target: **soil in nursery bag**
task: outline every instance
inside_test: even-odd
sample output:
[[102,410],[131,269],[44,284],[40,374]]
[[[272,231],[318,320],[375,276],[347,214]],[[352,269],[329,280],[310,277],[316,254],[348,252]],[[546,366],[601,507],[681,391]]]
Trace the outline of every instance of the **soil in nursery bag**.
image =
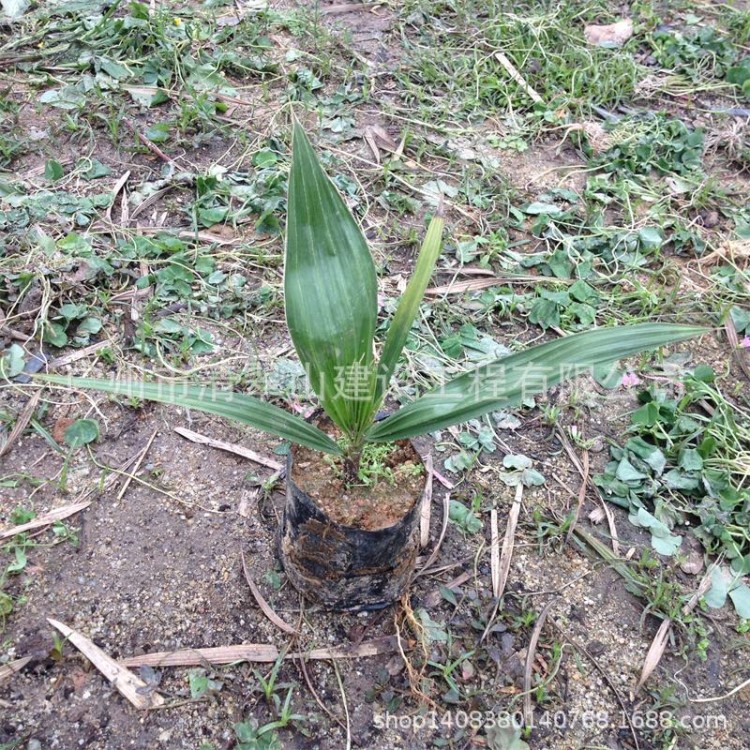
[[409,441],[400,441],[392,445],[392,450],[379,461],[383,472],[392,475],[391,479],[379,476],[373,484],[358,484],[347,487],[343,479],[343,471],[341,459],[299,446],[294,447],[294,460],[291,478],[331,520],[339,524],[366,530],[374,530],[389,527],[401,520],[420,498],[425,482],[425,475],[421,458]]
[[419,522],[419,503],[426,478],[421,458],[409,441],[403,441],[389,446],[378,446],[361,462],[366,468],[366,483],[346,486],[342,461],[302,447],[294,447],[288,457],[287,495],[283,522],[280,529],[279,554],[288,577],[295,587],[309,598],[335,610],[367,610],[385,607],[400,597],[407,588],[413,576],[418,550]]

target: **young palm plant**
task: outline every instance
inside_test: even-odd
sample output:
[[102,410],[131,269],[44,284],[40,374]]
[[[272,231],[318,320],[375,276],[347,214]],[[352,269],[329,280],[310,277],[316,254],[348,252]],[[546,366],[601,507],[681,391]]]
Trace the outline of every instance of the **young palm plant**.
[[[368,444],[402,441],[518,404],[534,390],[541,391],[584,369],[705,333],[703,328],[654,323],[600,329],[572,335],[519,352],[464,373],[420,397],[381,420],[376,420],[440,252],[443,222],[440,216],[432,219],[409,282],[389,326],[378,358],[375,343],[378,308],[376,271],[367,243],[353,215],[323,170],[301,126],[295,124],[289,185],[284,278],[286,320],[293,343],[323,410],[339,433],[335,440],[321,428],[255,396],[203,386],[42,376],[46,382],[158,401],[216,414],[254,427],[307,448],[337,457],[346,489],[357,484],[363,451]],[[281,558],[294,584],[335,608],[379,607],[397,597],[408,583],[416,556],[416,497],[404,521],[385,529],[367,530],[338,526],[296,486],[287,472],[287,505],[281,535]],[[331,546],[333,537],[340,541],[338,549]]]

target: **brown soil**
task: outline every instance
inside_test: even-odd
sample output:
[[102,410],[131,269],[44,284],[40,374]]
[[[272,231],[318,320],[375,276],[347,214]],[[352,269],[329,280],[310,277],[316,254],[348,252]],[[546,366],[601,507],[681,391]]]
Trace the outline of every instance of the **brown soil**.
[[415,473],[415,466],[422,466],[422,459],[408,440],[395,443],[392,452],[384,459],[384,465],[394,471],[394,482],[382,480],[371,486],[361,485],[347,486],[342,478],[343,466],[341,460],[324,457],[318,452],[302,447],[295,447],[293,451],[294,462],[291,479],[336,523],[372,531],[393,525],[403,518],[411,509],[420,497],[424,484],[424,473]]

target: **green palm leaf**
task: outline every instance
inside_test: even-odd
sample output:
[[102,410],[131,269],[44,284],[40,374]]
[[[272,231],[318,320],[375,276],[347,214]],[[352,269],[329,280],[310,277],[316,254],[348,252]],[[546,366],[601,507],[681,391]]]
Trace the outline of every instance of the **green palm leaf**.
[[444,220],[435,216],[431,221],[420,251],[414,271],[390,324],[378,368],[374,403],[376,408],[389,384],[402,350],[437,261],[440,251]]
[[700,335],[708,331],[704,328],[653,323],[646,323],[584,332],[546,343],[506,357],[465,373],[419,398],[369,430],[365,438],[371,442],[387,442],[438,430],[521,402],[525,396],[544,391],[567,378],[585,371],[596,365],[611,362],[647,350]]
[[374,264],[365,239],[355,219],[320,165],[308,140],[300,126],[295,123],[293,139],[293,156],[289,182],[288,213],[284,278],[286,319],[295,348],[324,409],[339,427],[351,436],[362,433],[371,415],[374,383],[373,342],[377,313],[377,284]]
[[204,386],[194,386],[179,382],[149,383],[134,381],[115,381],[47,375],[38,375],[35,380],[84,389],[91,389],[128,397],[156,401],[215,414],[229,419],[247,424],[269,433],[323,452],[340,454],[341,450],[337,443],[320,430],[299,417],[253,396],[215,389]]

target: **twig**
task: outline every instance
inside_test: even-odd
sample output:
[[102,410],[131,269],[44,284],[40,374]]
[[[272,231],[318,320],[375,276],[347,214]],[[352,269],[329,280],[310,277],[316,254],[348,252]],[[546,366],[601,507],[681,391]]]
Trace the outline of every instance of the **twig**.
[[531,681],[534,659],[535,661],[537,647],[541,632],[547,617],[548,612],[556,600],[554,598],[543,608],[536,622],[531,635],[527,651],[524,673],[524,722],[525,726],[529,727],[533,726],[533,710],[531,702]]
[[589,651],[561,628],[552,618],[548,621],[558,632],[564,638],[577,650],[588,658],[604,679],[608,686],[615,696],[627,721],[636,750],[640,750],[638,739],[631,717],[627,710],[625,702],[617,688],[608,675]]
[[345,746],[346,750],[351,750],[351,729],[349,711],[346,697],[346,693],[337,664],[334,660],[333,665],[334,671],[341,695],[345,718],[346,728],[346,744]]
[[[578,471],[584,481],[584,488],[587,483],[599,501],[607,520],[611,539],[612,549],[615,555],[619,556],[620,552],[619,543],[619,538],[614,517],[609,507],[596,486],[592,483],[588,470],[588,466],[585,471],[583,466],[564,432],[558,428],[557,432],[558,438],[570,459]],[[557,481],[570,492],[574,495],[560,479],[556,477]],[[570,538],[570,533],[566,539],[566,543]],[[571,526],[571,533],[575,527]]]
[[[184,649],[172,652],[157,652],[120,659],[121,664],[128,667],[139,666],[165,667],[184,666],[200,666],[206,664],[229,664],[242,661],[266,663],[274,663],[281,655],[278,649],[273,644],[239,644],[241,645],[188,649]],[[356,645],[314,649],[310,651],[301,651],[284,654],[283,659],[300,658],[318,660],[341,659],[369,657],[392,652],[403,647],[394,636],[385,636]],[[411,648],[414,643],[407,643],[406,647]]]
[[346,725],[343,720],[329,709],[327,705],[323,702],[315,688],[311,678],[307,670],[306,663],[304,658],[299,658],[297,661],[306,684],[314,698],[323,711],[334,721],[346,731]]
[[708,698],[689,699],[691,703],[706,703],[722,701],[727,699],[746,688],[750,686],[750,678],[734,688],[725,695]]
[[12,430],[5,443],[0,449],[0,458],[10,451],[15,442],[19,439],[31,420],[41,397],[42,391],[38,389],[27,402],[17,419]]
[[121,121],[131,130],[142,144],[158,157],[168,163],[173,163],[173,159],[167,155],[155,144],[138,130],[135,124],[128,118],[124,117]]
[[53,359],[48,364],[48,369],[56,369],[67,365],[77,361],[108,347],[113,343],[110,339],[106,339],[79,350],[70,353]]
[[437,542],[432,552],[425,563],[416,574],[415,578],[425,574],[432,562],[436,559],[444,539],[449,519],[450,505],[450,494],[445,492],[443,500],[443,513],[441,531]]
[[299,636],[299,631],[285,622],[271,607],[262,595],[260,591],[252,579],[248,570],[243,550],[240,549],[241,558],[244,576],[257,603],[267,618],[275,625],[283,631],[294,636]]
[[372,3],[342,4],[325,7],[320,9],[319,13],[322,15],[326,15],[341,14],[353,12],[358,12],[371,9],[377,7],[383,3],[374,2]]
[[451,490],[454,488],[455,484],[446,478],[436,470],[433,465],[432,473],[434,478],[438,480],[446,489]]
[[543,104],[544,102],[541,96],[526,82],[517,69],[506,56],[503,52],[495,52],[495,57],[501,64],[508,73],[533,101],[539,104]]
[[6,326],[0,326],[0,332],[8,336],[12,339],[19,341],[26,342],[30,340],[32,336],[24,333],[15,329],[10,328]]
[[499,598],[500,592],[500,554],[499,543],[498,520],[497,510],[493,508],[490,515],[491,533],[490,555],[491,571],[491,578],[494,598]]
[[499,578],[497,599],[502,597],[507,581],[514,547],[515,535],[518,520],[520,513],[524,486],[521,482],[517,485],[513,503],[508,518],[499,564],[500,577]]
[[429,538],[431,511],[431,507],[433,491],[433,464],[432,455],[428,454],[425,458],[424,462],[427,475],[425,487],[421,503],[420,514],[420,546],[424,548],[429,542]]
[[125,494],[133,478],[138,470],[153,442],[156,436],[158,431],[155,429],[151,436],[137,458],[133,467],[126,477],[122,487],[116,498],[117,502],[121,501]]
[[484,631],[480,639],[481,644],[489,633],[498,610],[499,606],[507,581],[514,545],[515,532],[520,512],[524,486],[520,481],[516,488],[514,500],[509,513],[499,564],[499,577],[497,589],[498,593],[495,597],[495,604]]
[[190,441],[205,445],[238,455],[260,464],[276,471],[282,471],[284,467],[281,463],[269,458],[267,458],[253,451],[242,446],[210,438],[183,427],[177,427],[173,430]]
[[440,296],[448,294],[455,294],[469,292],[506,284],[522,284],[522,285],[543,283],[546,278],[537,276],[508,276],[485,278],[462,280],[464,281],[454,281],[446,285],[436,287],[432,287],[425,290],[425,296]]
[[75,514],[87,508],[91,504],[90,500],[62,507],[49,512],[40,517],[26,523],[12,527],[12,528],[0,531],[0,540],[6,539],[22,533],[44,527]]
[[76,647],[133,706],[140,709],[148,709],[162,706],[165,702],[163,697],[157,693],[149,691],[149,686],[142,680],[123,666],[119,664],[87,638],[57,620],[48,618],[48,622]]
[[581,483],[574,513],[566,537],[566,544],[569,542],[579,518],[580,512],[584,502],[589,478],[589,454],[587,450],[583,450],[583,454],[581,472]]

